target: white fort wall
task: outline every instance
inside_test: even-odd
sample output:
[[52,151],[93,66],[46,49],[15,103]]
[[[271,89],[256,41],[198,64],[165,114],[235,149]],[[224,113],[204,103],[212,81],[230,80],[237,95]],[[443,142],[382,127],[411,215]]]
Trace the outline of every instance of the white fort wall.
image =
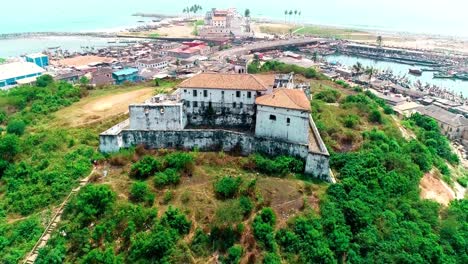
[[100,151],[106,153],[118,151],[121,148],[126,148],[138,145],[143,145],[148,148],[167,148],[187,150],[198,149],[202,151],[237,151],[244,155],[248,155],[257,152],[273,156],[286,155],[301,158],[305,163],[305,173],[309,174],[321,179],[329,181],[329,174],[328,153],[316,153],[309,151],[309,145],[278,141],[273,139],[255,136],[252,134],[216,129],[188,129],[184,130],[165,131],[145,130],[123,130],[118,133],[100,134]]
[[185,115],[182,102],[177,104],[155,105],[156,104],[131,105],[129,106],[130,120],[130,129],[137,130],[180,130],[184,129],[187,123],[186,115]]
[[276,108],[267,106],[257,105],[257,119],[255,131],[256,136],[275,138],[302,144],[308,144],[309,138],[309,112],[282,108]]

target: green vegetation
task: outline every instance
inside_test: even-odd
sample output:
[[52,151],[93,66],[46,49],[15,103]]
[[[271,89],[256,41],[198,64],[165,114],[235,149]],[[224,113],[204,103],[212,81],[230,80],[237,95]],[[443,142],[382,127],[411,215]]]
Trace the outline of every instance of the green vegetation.
[[[78,128],[57,126],[53,112],[75,103],[86,94],[82,87],[51,81],[45,76],[41,82],[45,87],[23,87],[0,93],[0,124],[3,130],[0,136],[0,177],[2,195],[0,199],[0,263],[18,263],[33,246],[49,221],[53,210],[91,169],[91,160],[96,160],[98,165],[91,177],[92,182],[81,189],[65,208],[62,219],[45,248],[40,249],[38,263],[211,263],[216,255],[221,263],[372,263],[377,261],[384,263],[467,263],[468,220],[468,204],[466,200],[454,201],[447,207],[419,198],[419,182],[424,173],[437,170],[448,177],[459,162],[433,120],[416,114],[402,123],[414,132],[417,138],[409,140],[404,139],[386,103],[360,88],[324,80],[313,80],[311,84],[315,99],[311,103],[313,117],[331,153],[330,165],[339,183],[332,185],[312,180],[300,174],[305,163],[292,157],[269,157],[258,154],[247,157],[239,157],[220,152],[187,152],[167,150],[148,150],[140,146],[103,156],[95,151],[98,143],[98,133],[124,117]],[[109,88],[95,93],[112,93],[116,88]],[[463,183],[467,177],[459,177],[458,181]]]
[[6,62],[6,59],[2,58],[0,58],[0,64],[2,64]]
[[285,73],[289,73],[294,72],[294,73],[303,75],[304,77],[312,79],[312,78],[321,79],[326,78],[322,74],[318,73],[315,68],[306,68],[295,65],[287,64],[281,62],[275,61],[267,61],[262,66],[258,60],[254,60],[251,64],[248,65],[248,73],[254,74],[261,73],[272,72]]

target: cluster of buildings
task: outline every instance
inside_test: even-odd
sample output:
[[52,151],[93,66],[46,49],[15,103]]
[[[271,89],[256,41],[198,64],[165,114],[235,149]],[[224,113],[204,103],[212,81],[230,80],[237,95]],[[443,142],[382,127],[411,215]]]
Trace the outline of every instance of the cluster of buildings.
[[213,8],[213,9],[207,12],[204,21],[204,26],[199,27],[198,32],[199,36],[203,38],[210,39],[237,38],[242,38],[253,37],[254,35],[250,28],[250,19],[239,14],[235,8],[225,9],[227,10],[221,10]]
[[130,118],[100,134],[100,151],[105,152],[114,152],[120,149],[136,145],[143,145],[150,148],[198,149],[202,151],[237,151],[246,155],[257,152],[272,155],[290,155],[304,160],[305,172],[321,179],[330,180],[328,159],[329,155],[311,116],[310,99],[310,85],[296,84],[293,75],[266,75],[202,73],[190,78],[181,83],[172,95],[157,95],[144,103],[129,106]]

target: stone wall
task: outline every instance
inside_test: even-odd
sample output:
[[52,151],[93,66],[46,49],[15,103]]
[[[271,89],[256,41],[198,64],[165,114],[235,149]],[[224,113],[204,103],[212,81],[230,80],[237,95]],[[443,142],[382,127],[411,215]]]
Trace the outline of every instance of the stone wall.
[[183,105],[180,103],[176,104],[169,104],[163,105],[164,104],[157,105],[153,104],[129,105],[130,120],[130,129],[137,130],[181,130],[185,128],[187,122],[185,113],[183,111]]
[[166,148],[190,150],[194,149],[198,149],[202,151],[224,151],[228,152],[233,151],[239,152],[243,155],[248,155],[257,152],[272,156],[287,155],[302,159],[306,162],[305,172],[321,179],[329,180],[329,172],[328,155],[324,155],[310,152],[307,145],[277,141],[270,139],[239,132],[225,130],[207,129],[202,130],[194,129],[185,129],[187,130],[171,131],[137,130],[123,130],[118,134],[110,135],[102,134],[100,137],[100,150],[103,152],[113,152],[117,151],[121,148],[125,148],[137,145],[144,145],[148,148]]

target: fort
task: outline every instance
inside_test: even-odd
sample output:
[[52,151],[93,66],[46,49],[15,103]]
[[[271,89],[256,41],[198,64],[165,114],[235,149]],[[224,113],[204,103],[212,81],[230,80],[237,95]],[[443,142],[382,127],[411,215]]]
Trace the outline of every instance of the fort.
[[141,104],[129,105],[130,118],[100,134],[100,150],[105,153],[115,152],[122,148],[126,148],[137,145],[143,145],[148,148],[167,148],[188,150],[237,152],[243,155],[262,153],[270,156],[287,155],[302,159],[305,164],[305,173],[327,181],[331,181],[329,170],[329,154],[311,116],[310,99],[310,86],[294,83],[294,74],[270,75],[232,74],[202,73],[182,82],[172,95],[158,95]]

